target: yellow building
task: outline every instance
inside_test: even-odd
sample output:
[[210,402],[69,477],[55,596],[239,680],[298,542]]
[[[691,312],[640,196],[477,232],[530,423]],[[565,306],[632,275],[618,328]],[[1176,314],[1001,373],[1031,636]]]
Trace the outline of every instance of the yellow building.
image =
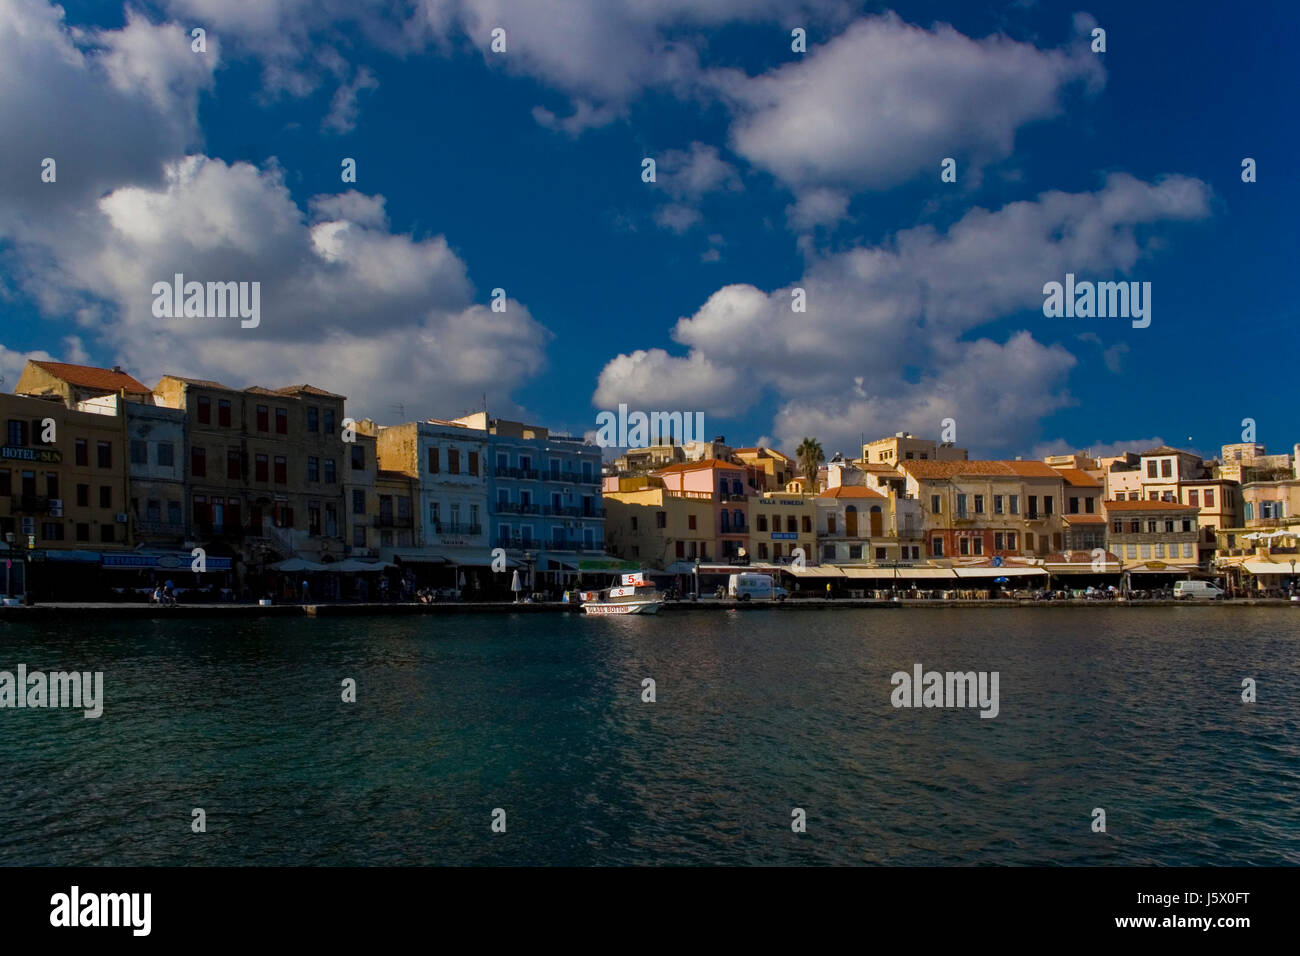
[[751,562],[789,563],[796,555],[796,549],[802,549],[804,560],[809,566],[817,563],[817,530],[818,512],[816,495],[780,491],[764,493],[750,500],[750,515],[751,527],[748,554]]
[[719,552],[713,517],[714,513],[713,496],[709,492],[667,489],[660,478],[646,477],[617,479],[618,490],[607,487],[604,493],[606,551],[620,558],[638,562],[647,568],[661,570],[678,561],[711,561],[717,559]]

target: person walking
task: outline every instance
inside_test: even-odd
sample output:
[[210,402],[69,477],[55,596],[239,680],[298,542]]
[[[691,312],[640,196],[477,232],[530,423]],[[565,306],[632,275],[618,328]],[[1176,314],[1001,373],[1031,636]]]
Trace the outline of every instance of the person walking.
[[302,603],[306,604],[309,599],[309,582],[305,577],[301,583],[301,597]]
[[829,580],[826,584],[826,599],[831,601],[832,597],[832,586]]

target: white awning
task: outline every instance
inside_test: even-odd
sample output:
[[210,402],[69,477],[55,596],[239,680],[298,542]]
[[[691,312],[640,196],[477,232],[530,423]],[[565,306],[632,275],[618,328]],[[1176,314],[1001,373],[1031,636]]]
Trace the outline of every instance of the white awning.
[[955,568],[956,575],[960,578],[973,578],[1022,577],[1042,575],[1047,573],[1044,569],[1017,567],[1013,568],[1003,567],[989,567],[985,568]]
[[840,569],[845,577],[855,579],[894,579],[894,573],[892,568],[840,567]]
[[1239,566],[1244,567],[1249,573],[1256,575],[1279,574],[1292,574],[1292,569],[1290,563],[1284,564],[1280,564],[1262,561],[1248,561]]
[[953,569],[949,568],[905,568],[901,567],[897,569],[897,579],[955,579],[956,575]]
[[797,577],[816,577],[827,578],[842,577],[846,576],[839,569],[832,566],[819,566],[798,568],[793,566],[784,569]]

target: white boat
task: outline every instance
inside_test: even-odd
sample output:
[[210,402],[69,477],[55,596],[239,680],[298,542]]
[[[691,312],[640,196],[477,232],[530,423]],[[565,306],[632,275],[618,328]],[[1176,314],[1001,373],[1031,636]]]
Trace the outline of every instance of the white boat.
[[622,575],[620,585],[594,592],[583,592],[583,611],[588,614],[657,614],[665,602],[662,593],[639,572]]

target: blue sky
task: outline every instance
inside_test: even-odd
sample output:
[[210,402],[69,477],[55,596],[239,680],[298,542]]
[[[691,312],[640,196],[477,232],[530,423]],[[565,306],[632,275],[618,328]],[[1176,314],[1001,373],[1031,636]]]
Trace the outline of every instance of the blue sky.
[[[479,406],[583,433],[601,408],[704,411],[709,433],[786,448],[813,434],[830,454],[900,428],[936,438],[946,416],[974,454],[1009,455],[1162,441],[1211,453],[1256,418],[1259,440],[1280,451],[1300,438],[1288,397],[1298,307],[1289,289],[1296,253],[1295,12],[1266,2],[1228,19],[1211,4],[862,3],[770,0],[427,0],[412,4],[179,0],[150,4],[65,3],[65,18],[38,0],[0,0],[0,130],[7,144],[0,171],[13,188],[0,198],[0,372],[11,387],[26,356],[121,365],[151,384],[163,371],[217,378],[234,385],[316,382],[350,396],[349,412],[379,419],[455,415]],[[263,320],[256,330],[225,319],[155,319],[149,289],[179,270],[193,280],[260,280]],[[1077,277],[1152,282],[1152,325],[1139,330],[1123,319],[1048,319],[1041,313],[1043,283]],[[357,159],[357,183],[340,182],[341,158]],[[57,183],[39,182],[45,156],[58,159]],[[789,311],[794,286],[807,289],[807,313]],[[506,53],[489,52],[491,28],[506,29]],[[942,158],[957,159],[957,183],[940,182]],[[1242,157],[1258,161],[1258,182],[1241,182]],[[807,53],[791,51],[792,27],[807,29]],[[192,27],[207,30],[207,52],[190,50]],[[1092,27],[1106,29],[1106,53],[1090,51]],[[495,287],[507,293],[505,314],[487,309]],[[657,160],[657,182],[641,181],[643,158]]]

